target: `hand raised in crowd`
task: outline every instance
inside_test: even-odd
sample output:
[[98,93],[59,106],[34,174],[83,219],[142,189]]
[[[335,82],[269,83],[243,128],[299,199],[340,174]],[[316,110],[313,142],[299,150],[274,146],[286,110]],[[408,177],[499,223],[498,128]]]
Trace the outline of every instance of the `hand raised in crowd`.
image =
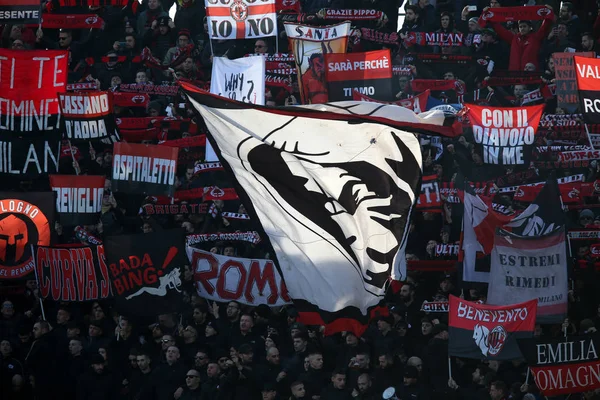
[[183,392],[183,388],[181,387],[180,387],[174,392],[173,396],[175,400],[179,399],[182,396]]

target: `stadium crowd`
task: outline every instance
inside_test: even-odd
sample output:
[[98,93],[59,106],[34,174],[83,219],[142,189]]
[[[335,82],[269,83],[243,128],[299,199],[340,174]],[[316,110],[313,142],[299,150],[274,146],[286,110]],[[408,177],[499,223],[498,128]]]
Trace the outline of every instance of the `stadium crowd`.
[[[109,303],[43,303],[44,317],[35,279],[16,283],[0,280],[0,399],[13,399],[252,400],[306,399],[311,400],[380,399],[385,389],[394,386],[397,399],[537,399],[541,397],[523,361],[499,362],[455,358],[449,366],[447,313],[421,312],[422,301],[447,301],[449,294],[461,295],[468,300],[485,301],[486,286],[460,283],[453,267],[435,270],[412,268],[407,281],[390,290],[388,300],[391,314],[374,322],[361,338],[347,332],[324,337],[321,327],[299,324],[294,306],[248,308],[236,302],[216,304],[197,296],[192,272],[187,265],[184,275],[185,308],[174,314],[159,315],[153,320],[120,316]],[[486,86],[490,71],[476,60],[492,61],[496,70],[525,71],[542,77],[545,84],[556,83],[552,53],[567,51],[598,51],[600,35],[600,4],[590,0],[567,2],[547,1],[557,14],[554,20],[480,25],[478,19],[485,8],[542,4],[538,1],[480,0],[381,0],[301,0],[303,13],[316,14],[323,8],[378,9],[387,15],[379,21],[359,21],[352,24],[399,35],[396,45],[366,41],[354,33],[349,44],[349,52],[391,48],[395,65],[407,66],[411,73],[394,77],[395,101],[413,96],[410,79],[458,79],[464,86],[464,100],[454,91],[432,91],[431,96],[448,105],[475,101],[497,106],[521,105],[525,95],[539,87],[520,83],[509,86]],[[208,88],[213,56],[236,58],[255,53],[290,53],[283,28],[276,39],[209,41],[205,7],[202,0],[178,0],[173,20],[167,13],[175,1],[144,0],[134,13],[130,7],[105,6],[88,9],[60,6],[57,0],[46,3],[44,12],[72,14],[93,12],[104,19],[104,28],[87,30],[49,29],[6,24],[2,31],[2,47],[14,49],[69,49],[69,82],[94,82],[104,91],[125,83],[170,84],[181,77]],[[253,221],[228,219],[210,214],[146,215],[141,207],[152,199],[110,192],[111,147],[100,144],[83,149],[65,144],[60,171],[107,175],[107,183],[101,218],[96,225],[85,226],[86,234],[98,237],[128,233],[146,233],[176,227],[192,233],[245,231],[252,228]],[[563,325],[536,326],[536,335],[560,336],[563,332],[585,334],[600,329],[600,293],[589,240],[571,243],[575,268],[569,298],[569,316]],[[424,175],[437,175],[440,182],[452,182],[459,164],[471,182],[492,182],[499,177],[516,176],[530,167],[510,168],[483,164],[467,134],[457,139],[443,139],[440,146],[422,139]],[[411,260],[456,260],[456,254],[438,254],[436,246],[456,243],[460,238],[462,205],[446,202],[441,213],[416,212],[411,225],[406,257]],[[115,107],[116,117],[169,116],[191,118],[201,127],[202,123],[179,96],[152,95],[147,109]],[[233,187],[224,171],[195,173],[195,163],[203,161],[204,153],[194,153],[186,165],[180,165],[176,188]],[[204,243],[204,249],[230,256],[269,258],[266,246],[233,242]],[[416,32],[462,33],[472,41],[457,47],[430,46],[405,40]],[[598,195],[584,199],[585,206],[568,211],[571,227],[600,227]],[[267,88],[268,105],[298,104],[297,84],[289,90],[281,87]],[[558,177],[584,173],[586,183],[600,178],[600,165],[594,160],[588,166],[556,170]],[[421,63],[416,54],[471,55],[470,61]],[[55,224],[60,243],[77,243],[81,239],[72,228]],[[43,181],[5,181],[12,189],[24,191],[48,187]],[[244,206],[236,201],[214,201],[217,210],[244,213]],[[165,69],[134,60],[146,47]],[[527,206],[502,193],[496,201],[515,211]],[[544,181],[550,170],[536,170],[534,176],[510,184]],[[547,114],[566,114],[552,98],[545,100]],[[161,139],[187,138],[191,133],[182,129]],[[570,398],[597,399],[600,393],[590,392]],[[396,9],[405,14],[403,26],[397,26]],[[553,140],[542,138],[542,145],[551,145]],[[322,24],[328,22],[317,18],[309,23]],[[143,142],[157,143],[159,137]],[[576,144],[588,144],[586,138]]]

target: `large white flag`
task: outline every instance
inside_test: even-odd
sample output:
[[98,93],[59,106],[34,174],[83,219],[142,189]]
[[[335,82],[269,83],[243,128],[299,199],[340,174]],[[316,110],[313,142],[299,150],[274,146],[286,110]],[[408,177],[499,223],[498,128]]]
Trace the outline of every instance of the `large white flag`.
[[249,213],[257,216],[274,249],[277,260],[291,297],[306,323],[326,326],[328,332],[351,330],[361,334],[367,326],[371,312],[383,299],[390,278],[403,280],[406,275],[405,247],[408,234],[408,225],[420,188],[422,161],[418,140],[412,132],[454,133],[452,128],[442,126],[446,120],[442,111],[418,115],[402,107],[352,101],[311,106],[270,108],[229,101],[206,93],[188,84],[183,84],[184,90],[204,120],[222,161],[229,165],[238,183],[238,193]]

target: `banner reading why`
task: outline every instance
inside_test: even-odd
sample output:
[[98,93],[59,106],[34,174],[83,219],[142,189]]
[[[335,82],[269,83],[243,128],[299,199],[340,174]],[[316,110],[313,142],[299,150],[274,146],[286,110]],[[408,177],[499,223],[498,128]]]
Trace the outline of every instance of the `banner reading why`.
[[600,388],[600,361],[598,355],[600,348],[600,336],[597,332],[583,336],[570,336],[566,338],[554,339],[520,339],[518,343],[524,357],[531,370],[536,384],[542,395],[550,397],[583,392],[593,391]]
[[522,303],[504,306],[492,306],[466,301],[450,294],[449,325],[449,346],[448,355],[466,358],[504,360],[522,358],[517,343],[517,339],[532,337],[535,326],[537,299]]
[[271,306],[280,306],[291,302],[284,282],[272,260],[240,258],[224,256],[186,246],[187,254],[194,272],[194,280],[199,296],[219,302],[235,301],[252,306],[263,304]]
[[35,262],[32,256],[30,244],[35,244],[43,246],[49,246],[51,241],[51,230],[54,224],[55,201],[53,192],[32,192],[26,193],[0,192],[0,279],[12,279],[25,277],[34,271]]
[[35,261],[35,269],[41,297],[50,299],[54,301],[71,301],[75,302],[103,300],[112,297],[111,284],[105,257],[103,245],[94,246],[74,247],[62,248],[31,245]]
[[105,181],[105,176],[73,175],[50,175],[50,185],[53,191],[57,193],[56,204],[56,208],[59,214],[60,222],[63,226],[92,225],[98,223],[102,207]]
[[122,143],[115,143],[113,151],[112,188],[115,192],[173,196],[175,179],[178,154],[178,148],[164,146]]
[[298,81],[302,104],[313,104],[324,103],[328,101],[327,84],[325,78],[325,67],[324,54],[333,53],[346,53],[348,37],[350,33],[350,21],[335,25],[318,27],[284,23],[290,46],[293,50],[298,74]]
[[188,263],[183,246],[185,242],[184,231],[177,229],[143,234],[111,236],[105,240],[106,256],[117,310],[126,315],[149,316],[172,312],[180,310],[183,300],[181,275],[184,265]]
[[586,123],[591,124],[600,124],[600,60],[593,58],[575,56],[574,60],[577,84],[579,92],[580,110]]
[[508,298],[512,302],[522,302],[534,299],[538,300],[537,322],[545,324],[562,323],[567,313],[568,288],[567,259],[564,228],[543,236],[524,237],[516,235],[499,228],[496,232],[493,250],[491,256],[491,267],[487,303],[493,305],[505,304]]
[[112,92],[80,92],[76,93],[69,93],[59,94],[62,116],[64,122],[66,137],[71,140],[99,140],[103,139],[108,143],[114,143],[119,141],[119,136],[117,132],[117,127],[113,111],[113,96]]
[[566,110],[571,114],[575,112],[579,105],[578,91],[576,73],[574,63],[574,56],[594,58],[595,56],[595,52],[578,52],[576,53],[565,52],[561,53],[553,53],[552,57],[554,61],[556,78],[556,90],[557,106]]
[[377,99],[389,100],[392,96],[391,82],[392,74],[390,49],[360,53],[337,54],[333,53],[325,54],[325,73],[328,89],[329,101],[336,101],[353,100],[353,94],[355,90],[361,94],[371,96]]
[[57,173],[59,168],[59,162],[61,146],[60,135],[59,131],[55,131],[45,135],[43,138],[27,139],[8,134],[3,135],[4,140],[0,140],[0,174],[20,175],[24,177],[38,177],[50,173]]
[[271,36],[277,36],[277,25],[276,0],[204,0],[205,3],[209,34],[211,39],[250,39]]
[[0,0],[0,24],[38,24],[40,20],[41,10],[41,5],[40,0]]
[[263,105],[265,104],[265,58],[260,56],[248,57],[230,60],[225,57],[213,57],[213,63],[210,92],[230,99],[248,103]]
[[27,51],[0,49],[0,133],[8,132],[12,135],[23,133],[42,133],[50,131],[59,131],[59,108],[57,93],[62,93],[66,91],[68,64],[68,51],[50,50],[31,50]]
[[535,140],[535,134],[544,108],[544,104],[530,107],[507,108],[479,106],[467,104],[467,111],[473,131],[474,139],[481,149],[483,162],[487,164],[510,165],[521,165],[528,164]]

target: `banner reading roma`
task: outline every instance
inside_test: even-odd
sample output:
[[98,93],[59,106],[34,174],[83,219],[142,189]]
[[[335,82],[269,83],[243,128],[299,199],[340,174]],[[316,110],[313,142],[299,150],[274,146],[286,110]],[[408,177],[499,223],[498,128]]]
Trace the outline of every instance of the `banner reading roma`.
[[40,0],[0,0],[0,24],[38,24],[40,20],[41,10]]
[[522,358],[517,343],[517,339],[532,337],[534,332],[537,307],[537,299],[517,304],[502,306],[492,306],[466,301],[450,294],[449,323],[449,342],[448,355],[466,358],[504,360]]
[[187,254],[194,272],[194,280],[199,296],[212,300],[223,302],[230,301],[235,301],[252,306],[263,304],[271,306],[280,306],[291,302],[284,282],[279,272],[271,260],[240,258],[224,256],[186,246]]
[[33,256],[34,254],[36,277],[42,298],[48,298],[54,301],[70,301],[77,302],[102,300],[112,297],[111,284],[105,257],[103,245],[75,247],[52,247],[31,245]]
[[518,343],[522,353],[533,375],[534,380],[542,395],[550,397],[583,392],[593,391],[600,388],[600,360],[598,356],[600,349],[600,335],[596,333],[589,333],[584,336],[570,336],[558,339],[520,339]]
[[107,262],[117,310],[125,315],[150,316],[177,311],[182,305],[183,296],[181,276],[183,272],[184,265],[188,263],[183,246],[185,239],[184,232],[179,229],[144,234],[109,236],[105,241]]
[[53,192],[30,192],[26,193],[6,192],[0,192],[0,279],[12,279],[25,277],[34,271],[35,262],[32,256],[30,244],[35,244],[43,246],[49,246],[51,241],[51,230],[54,225],[55,200]]
[[76,93],[69,93],[59,94],[62,117],[65,129],[66,137],[71,140],[83,140],[87,141],[98,140],[102,140],[108,144],[118,142],[119,138],[117,127],[113,111],[113,96],[112,92],[80,92]]
[[98,222],[102,208],[105,180],[105,176],[75,175],[50,175],[50,185],[53,191],[57,193],[56,204],[56,208],[59,214],[60,222],[63,226],[92,225]]
[[0,49],[0,133],[8,132],[14,134],[33,133],[37,134],[52,131],[59,131],[59,108],[57,93],[62,93],[66,91],[68,64],[68,54],[66,50],[32,50],[28,51]]
[[535,134],[544,108],[544,104],[535,106],[508,108],[480,106],[469,104],[465,106],[473,131],[474,139],[480,150],[485,164],[511,165],[524,165],[529,163],[535,140]]
[[129,193],[173,196],[175,179],[178,154],[178,148],[163,146],[122,143],[115,143],[113,151],[112,188],[115,192],[124,192]]
[[494,246],[491,256],[491,268],[487,303],[493,305],[505,304],[506,300],[510,299],[514,302],[521,302],[533,299],[538,299],[537,322],[545,324],[562,323],[567,313],[568,291],[567,257],[566,250],[566,235],[564,229],[542,236],[525,237],[512,234],[502,229],[498,228],[495,235]]
[[324,54],[333,53],[346,53],[347,42],[350,31],[350,21],[335,25],[317,27],[286,23],[284,24],[290,47],[293,49],[298,74],[298,81],[302,104],[313,104],[324,103],[328,101],[327,81],[326,83]]
[[276,0],[205,0],[205,4],[209,34],[211,39],[251,39],[270,36],[277,36],[277,27]]
[[337,54],[331,53],[325,54],[325,74],[328,87],[328,95],[329,101],[336,101],[353,100],[353,94],[356,90],[361,94],[371,96],[380,100],[388,100],[392,98],[391,81],[392,75],[391,58],[390,49],[360,53]]
[[579,96],[580,108],[585,122],[589,124],[600,124],[600,60],[593,58],[575,56],[574,60],[577,83]]

